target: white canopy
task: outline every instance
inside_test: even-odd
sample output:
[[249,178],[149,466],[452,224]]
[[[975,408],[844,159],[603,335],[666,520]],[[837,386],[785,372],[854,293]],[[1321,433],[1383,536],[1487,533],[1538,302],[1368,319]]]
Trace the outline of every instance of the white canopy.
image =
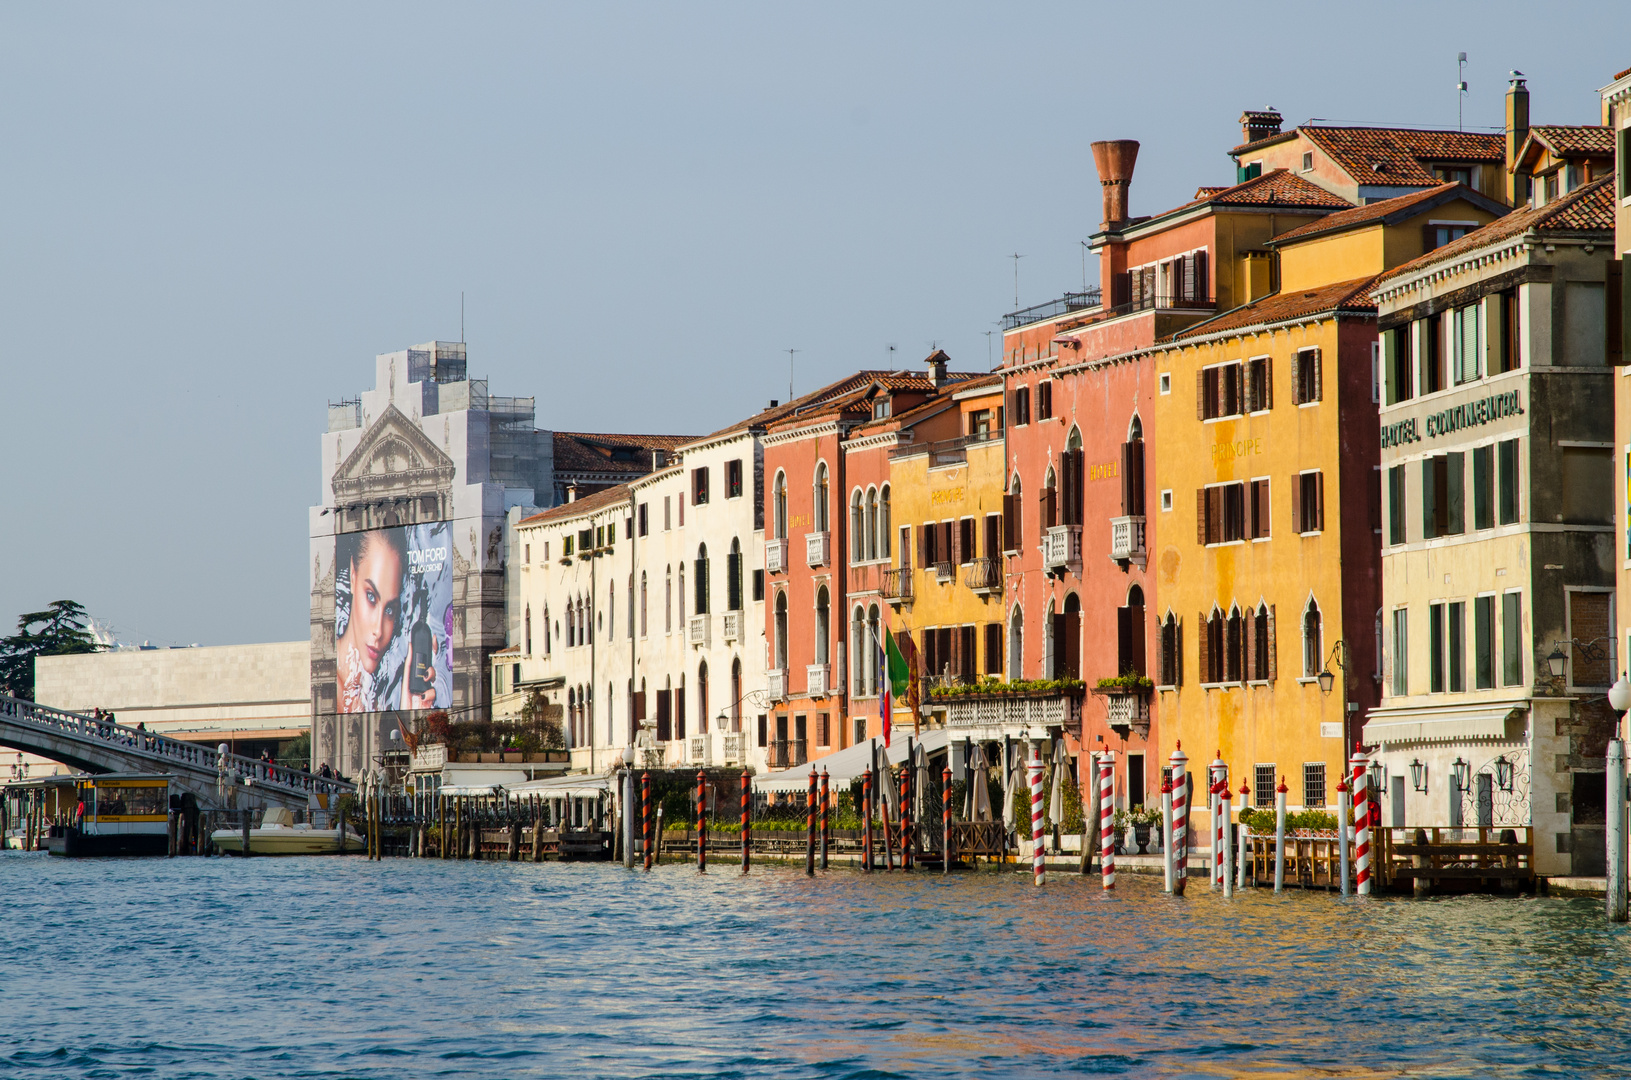
[[546,799],[561,798],[596,798],[609,796],[613,789],[612,777],[605,774],[581,774],[556,777],[506,785],[505,788],[511,798],[522,799],[537,797]]
[[949,738],[945,729],[933,729],[914,737],[902,734],[893,737],[887,751],[883,748],[881,738],[876,737],[816,760],[809,764],[771,772],[753,778],[752,785],[755,791],[767,793],[787,793],[807,790],[812,766],[818,773],[826,771],[830,786],[846,786],[862,775],[871,764],[874,745],[880,753],[887,752],[891,765],[903,764],[906,759],[908,740],[912,739],[927,753],[933,754],[945,749]]
[[1369,742],[1395,745],[1418,742],[1446,742],[1470,739],[1506,739],[1521,735],[1524,717],[1530,704],[1527,699],[1457,705],[1384,709],[1373,709],[1367,714],[1363,737]]

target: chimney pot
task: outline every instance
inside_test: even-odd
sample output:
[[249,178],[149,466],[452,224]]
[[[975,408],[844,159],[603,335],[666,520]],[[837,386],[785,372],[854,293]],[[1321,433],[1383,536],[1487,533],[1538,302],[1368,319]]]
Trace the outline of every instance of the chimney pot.
[[1283,118],[1279,112],[1271,107],[1260,110],[1245,110],[1240,119],[1242,130],[1242,139],[1245,144],[1281,134]]
[[1091,147],[1102,187],[1104,219],[1100,228],[1107,230],[1129,220],[1129,188],[1140,144],[1135,140],[1107,140],[1092,143]]

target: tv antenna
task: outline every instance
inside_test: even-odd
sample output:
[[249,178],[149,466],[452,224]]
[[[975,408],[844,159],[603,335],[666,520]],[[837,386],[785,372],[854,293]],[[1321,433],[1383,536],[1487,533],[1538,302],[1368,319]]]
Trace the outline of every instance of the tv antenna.
[[1014,310],[1019,310],[1019,260],[1025,256],[1018,253],[1015,253],[1010,256],[1014,261],[1014,281],[1015,289]]
[[1464,69],[1467,62],[1467,54],[1464,50],[1458,53],[1458,80],[1456,86],[1458,93],[1458,130],[1463,130],[1463,110],[1464,100],[1469,87],[1464,78]]
[[461,344],[465,344],[465,293],[461,290],[460,339]]
[[992,334],[995,332],[987,329],[984,333],[987,338],[988,348],[988,369],[993,369],[994,363],[992,349]]
[[800,350],[789,348],[787,351],[789,355],[789,389],[788,396],[789,404],[794,399],[793,384],[794,366],[794,355]]
[[1082,290],[1084,294],[1088,291],[1087,278],[1085,264],[1086,255],[1089,249],[1089,244],[1085,239],[1078,242],[1081,248],[1082,268]]

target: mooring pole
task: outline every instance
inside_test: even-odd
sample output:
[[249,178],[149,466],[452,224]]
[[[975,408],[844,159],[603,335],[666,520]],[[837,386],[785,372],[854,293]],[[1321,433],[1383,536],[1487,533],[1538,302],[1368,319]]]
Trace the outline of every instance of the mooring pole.
[[862,837],[863,857],[863,869],[869,873],[873,871],[873,837],[871,803],[872,779],[872,770],[869,766],[862,774],[862,799],[863,833]]
[[699,872],[705,872],[706,867],[707,828],[706,813],[706,773],[699,768],[697,775],[697,864]]
[[1099,802],[1101,841],[1100,857],[1102,885],[1105,890],[1114,889],[1116,880],[1115,831],[1113,824],[1114,802],[1114,750],[1106,750],[1100,755]]
[[1175,748],[1169,760],[1171,771],[1172,803],[1173,891],[1175,895],[1184,895],[1187,886],[1188,870],[1188,823],[1190,798],[1192,794],[1187,767],[1187,755],[1182,751],[1181,741],[1175,744]]
[[[1255,885],[1255,870],[1250,842],[1250,829],[1242,819],[1239,829],[1239,855],[1236,868],[1237,878],[1237,887],[1243,889]],[[1240,791],[1240,803],[1242,815],[1247,808],[1250,791],[1248,783],[1243,779]]]
[[1609,741],[1606,756],[1606,832],[1607,916],[1610,921],[1623,923],[1628,919],[1626,814],[1627,810],[1626,785],[1625,744],[1617,738]]
[[820,774],[819,791],[820,816],[819,827],[820,840],[819,849],[819,864],[822,871],[829,868],[830,829],[829,814],[830,791],[829,784],[829,774],[824,766]]
[[948,755],[948,765],[942,768],[942,834],[943,874],[949,874],[953,860],[951,818],[951,771],[949,767],[949,752]]
[[1284,857],[1287,787],[1282,775],[1280,783],[1276,789],[1276,825],[1274,890],[1277,894],[1283,891],[1284,879]]
[[1161,791],[1164,891],[1170,893],[1174,891],[1175,871],[1175,847],[1173,805],[1173,786],[1170,772],[1163,775]]
[[1045,882],[1045,855],[1043,843],[1043,771],[1039,745],[1033,742],[1028,766],[1030,795],[1031,836],[1033,844],[1033,883],[1040,888]]
[[1357,895],[1368,896],[1372,891],[1371,860],[1371,836],[1367,762],[1357,742],[1350,763],[1355,822],[1354,862]]
[[649,871],[653,864],[652,810],[651,803],[651,780],[649,769],[642,773],[642,799],[641,797],[644,869]]
[[808,778],[806,816],[806,876],[815,876],[816,821],[816,800],[818,784],[818,775],[813,765]]
[[749,773],[745,768],[740,776],[741,794],[741,851],[742,869],[744,874],[749,873],[751,842],[751,782]]
[[1226,776],[1220,780],[1219,802],[1221,819],[1217,832],[1221,839],[1222,870],[1221,874],[1224,897],[1233,897],[1235,886],[1233,869],[1233,856],[1234,848],[1230,841],[1231,813],[1231,794]]
[[1346,897],[1350,895],[1350,871],[1349,838],[1352,820],[1352,801],[1348,783],[1345,778],[1337,784],[1339,810],[1338,817],[1338,828],[1339,858],[1341,881],[1340,891],[1342,896]]

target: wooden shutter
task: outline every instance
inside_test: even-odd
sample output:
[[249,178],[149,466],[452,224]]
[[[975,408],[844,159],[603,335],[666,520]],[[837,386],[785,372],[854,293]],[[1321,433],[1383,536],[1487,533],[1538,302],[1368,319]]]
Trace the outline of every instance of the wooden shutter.
[[1056,494],[1057,490],[1054,486],[1043,489],[1040,497],[1041,509],[1041,519],[1039,523],[1039,534],[1044,536],[1049,528],[1056,524]]
[[1323,400],[1322,385],[1322,350],[1317,347],[1310,350],[1313,381],[1312,392],[1310,400],[1317,401]]
[[1255,678],[1257,653],[1256,647],[1255,630],[1256,615],[1255,608],[1248,608],[1242,616],[1242,628],[1244,660],[1243,681],[1249,681]]
[[950,531],[949,556],[951,562],[956,566],[966,560],[963,551],[963,541],[961,521],[947,523],[947,527]]
[[908,524],[899,527],[899,543],[898,548],[900,555],[900,568],[909,570],[913,565],[912,536],[912,528]]
[[1208,510],[1208,543],[1220,543],[1225,541],[1224,528],[1224,499],[1228,489],[1221,486],[1208,488],[1209,505]]
[[671,691],[665,689],[657,693],[657,732],[656,737],[659,742],[666,742],[672,740],[672,702]]
[[1314,474],[1315,480],[1316,513],[1317,517],[1317,528],[1321,530],[1325,529],[1325,512],[1323,482],[1323,471]]
[[954,566],[960,561],[957,543],[957,532],[956,521],[940,522],[940,534],[937,554],[939,561],[950,561]]
[[683,740],[686,736],[686,695],[682,681],[682,685],[674,690],[674,720],[675,738]]
[[1207,522],[1208,510],[1207,489],[1203,487],[1197,489],[1197,543],[1204,547],[1207,543]]
[[1131,651],[1130,661],[1133,670],[1141,676],[1147,673],[1145,610],[1142,605],[1130,605],[1128,609],[1129,639]]
[[1301,384],[1301,365],[1299,353],[1292,353],[1291,381],[1293,404],[1301,404],[1305,400]]
[[986,514],[985,519],[984,554],[989,559],[996,559],[1000,554],[1004,519],[998,515]]
[[1125,517],[1136,512],[1132,508],[1133,490],[1132,442],[1122,444],[1121,463],[1122,513]]
[[978,671],[977,654],[977,637],[976,628],[971,624],[961,627],[960,633],[963,640],[962,653],[962,674],[966,677],[972,678]]
[[646,692],[642,690],[634,693],[632,698],[633,718],[636,723],[643,722],[646,718]]
[[987,674],[1000,675],[1002,671],[1002,624],[994,622],[986,624],[984,657],[985,665],[983,670]]
[[735,552],[727,553],[727,604],[728,610],[737,611],[742,609],[741,580],[741,555]]
[[1081,613],[1068,613],[1064,616],[1065,642],[1065,676],[1071,678],[1080,678],[1081,673],[1080,656]]
[[948,631],[950,648],[948,657],[942,657],[942,663],[949,660],[951,673],[959,676],[963,671],[963,637],[959,629]]
[[1204,369],[1196,371],[1197,382],[1196,401],[1197,419],[1204,421],[1207,417],[1206,405],[1207,401],[1206,384],[1206,373]]
[[1265,399],[1259,406],[1263,409],[1273,409],[1273,387],[1274,383],[1273,374],[1273,361],[1271,357],[1264,359],[1265,375],[1264,383]]
[[1199,647],[1199,659],[1200,681],[1204,683],[1209,681],[1211,672],[1210,631],[1210,623],[1205,613],[1200,613],[1198,617],[1198,627],[1201,631],[1198,641]]
[[1003,495],[1001,527],[1002,545],[1004,551],[1013,551],[1018,550],[1016,522],[1016,511],[1018,501],[1012,493]]
[[1277,642],[1274,637],[1274,605],[1270,604],[1269,609],[1269,683],[1280,677],[1280,665],[1274,655],[1277,650]]
[[1173,673],[1173,685],[1181,686],[1183,682],[1183,636],[1181,620],[1178,620],[1175,629],[1175,643],[1173,653],[1175,669]]
[[1302,516],[1302,474],[1293,474],[1290,485],[1291,495],[1292,524],[1294,533],[1300,533],[1304,531]]
[[1195,286],[1194,298],[1204,301],[1213,299],[1208,276],[1208,255],[1204,249],[1193,254],[1189,260],[1193,265],[1193,271]]
[[1129,607],[1119,607],[1117,611],[1117,660],[1115,674],[1120,676],[1132,663],[1132,637]]

